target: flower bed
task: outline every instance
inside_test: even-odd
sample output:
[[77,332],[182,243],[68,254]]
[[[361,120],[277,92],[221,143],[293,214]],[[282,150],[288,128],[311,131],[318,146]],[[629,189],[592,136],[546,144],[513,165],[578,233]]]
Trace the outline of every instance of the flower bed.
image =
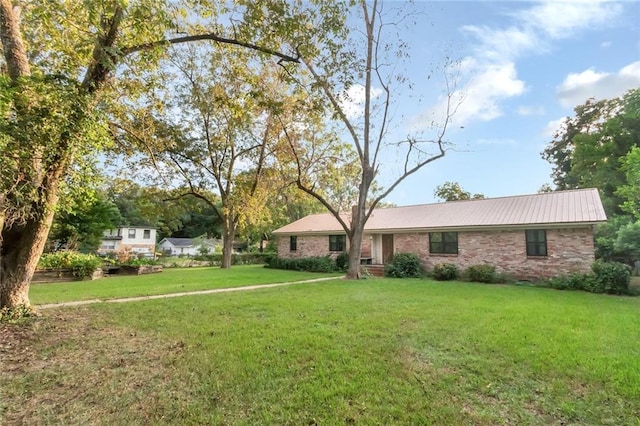
[[[47,283],[60,282],[79,281],[83,279],[78,277],[74,273],[72,268],[45,268],[36,270],[30,283]],[[89,279],[94,280],[102,277],[103,273],[102,269],[98,268],[93,273]]]

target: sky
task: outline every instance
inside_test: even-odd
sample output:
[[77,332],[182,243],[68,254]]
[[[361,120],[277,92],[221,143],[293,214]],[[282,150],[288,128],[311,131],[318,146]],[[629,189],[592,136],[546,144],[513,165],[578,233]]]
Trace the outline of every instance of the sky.
[[[404,91],[394,110],[395,118],[404,117],[396,131],[398,135],[416,133],[443,112],[443,81],[437,78],[439,66],[447,56],[458,64],[455,95],[462,94],[463,98],[446,133],[446,139],[452,143],[444,158],[427,165],[400,185],[386,200],[398,205],[407,205],[437,202],[433,192],[437,186],[447,181],[457,182],[467,191],[493,197],[536,193],[544,183],[552,184],[551,167],[540,155],[565,116],[573,116],[573,109],[591,97],[598,99],[618,97],[628,90],[640,87],[640,2],[636,1],[479,1],[416,1],[413,6],[415,24],[399,35],[408,45],[409,58],[402,71],[412,84],[410,97]],[[398,165],[387,161],[381,165],[381,181],[389,178]],[[404,3],[392,2],[391,7],[405,7]]]

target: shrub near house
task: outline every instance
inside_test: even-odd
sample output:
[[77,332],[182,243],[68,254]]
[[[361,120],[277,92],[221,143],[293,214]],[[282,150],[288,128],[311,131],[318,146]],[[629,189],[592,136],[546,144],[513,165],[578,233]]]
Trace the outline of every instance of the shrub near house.
[[631,276],[631,268],[627,265],[616,262],[611,262],[597,261],[592,264],[592,273],[576,273],[552,278],[547,282],[549,287],[561,290],[582,290],[594,293],[623,294],[629,294],[629,288]]

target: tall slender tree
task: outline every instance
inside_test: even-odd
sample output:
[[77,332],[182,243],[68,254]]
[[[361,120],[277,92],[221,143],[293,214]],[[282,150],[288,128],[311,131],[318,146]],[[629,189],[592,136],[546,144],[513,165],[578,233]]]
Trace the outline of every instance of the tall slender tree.
[[[397,10],[397,20],[385,22],[385,14],[392,10],[385,10],[382,0],[357,0],[353,12],[361,22],[362,26],[359,31],[352,31],[350,40],[336,48],[319,52],[322,59],[300,57],[312,83],[307,87],[324,99],[324,104],[334,121],[342,127],[345,137],[349,139],[357,155],[358,177],[354,183],[357,188],[356,200],[351,211],[346,214],[324,194],[313,171],[308,167],[314,163],[308,156],[318,151],[313,149],[300,149],[306,136],[300,129],[289,129],[287,133],[292,154],[297,163],[297,186],[303,191],[318,199],[336,219],[345,231],[349,244],[349,265],[347,273],[348,278],[359,278],[361,245],[365,225],[377,205],[406,179],[428,164],[445,156],[447,144],[445,135],[453,115],[461,100],[456,94],[454,82],[445,71],[446,89],[443,116],[431,137],[411,136],[392,141],[393,96],[406,78],[397,73],[397,61],[404,56],[402,39],[385,39],[408,15],[401,9]],[[375,181],[379,176],[384,159],[395,158],[401,165],[395,176],[377,192],[371,192]],[[355,104],[361,109],[355,114],[349,107]]]
[[[97,149],[104,136],[103,117],[122,116],[133,103],[146,101],[145,94],[151,93],[157,81],[152,76],[158,60],[170,46],[204,40],[215,45],[233,45],[286,62],[299,62],[296,38],[302,37],[307,14],[299,5],[267,0],[262,2],[219,2],[203,0],[131,0],[22,2],[17,0],[0,0],[0,41],[4,53],[0,79],[0,138],[2,178],[0,192],[0,308],[30,307],[28,295],[29,284],[48,235],[59,196],[60,184],[81,150],[89,146]],[[127,102],[122,101],[124,93],[128,96]]]

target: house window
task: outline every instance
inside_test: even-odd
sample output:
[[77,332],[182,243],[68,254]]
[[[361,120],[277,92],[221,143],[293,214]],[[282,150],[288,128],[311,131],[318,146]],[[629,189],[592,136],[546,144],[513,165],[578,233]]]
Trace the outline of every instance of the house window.
[[100,248],[102,250],[115,250],[115,242],[103,242]]
[[290,251],[296,251],[297,249],[297,236],[290,236]]
[[128,232],[128,238],[133,239],[137,238],[136,237],[136,229],[129,229]]
[[431,254],[458,254],[458,232],[430,232],[429,235],[429,250]]
[[151,232],[152,231],[144,229],[146,230],[143,231],[143,239],[150,239],[150,236]]
[[526,240],[527,256],[547,256],[547,245],[546,230],[542,229],[537,230],[525,230]]
[[346,250],[346,236],[344,235],[330,235],[329,238],[329,251],[338,251],[342,252]]

